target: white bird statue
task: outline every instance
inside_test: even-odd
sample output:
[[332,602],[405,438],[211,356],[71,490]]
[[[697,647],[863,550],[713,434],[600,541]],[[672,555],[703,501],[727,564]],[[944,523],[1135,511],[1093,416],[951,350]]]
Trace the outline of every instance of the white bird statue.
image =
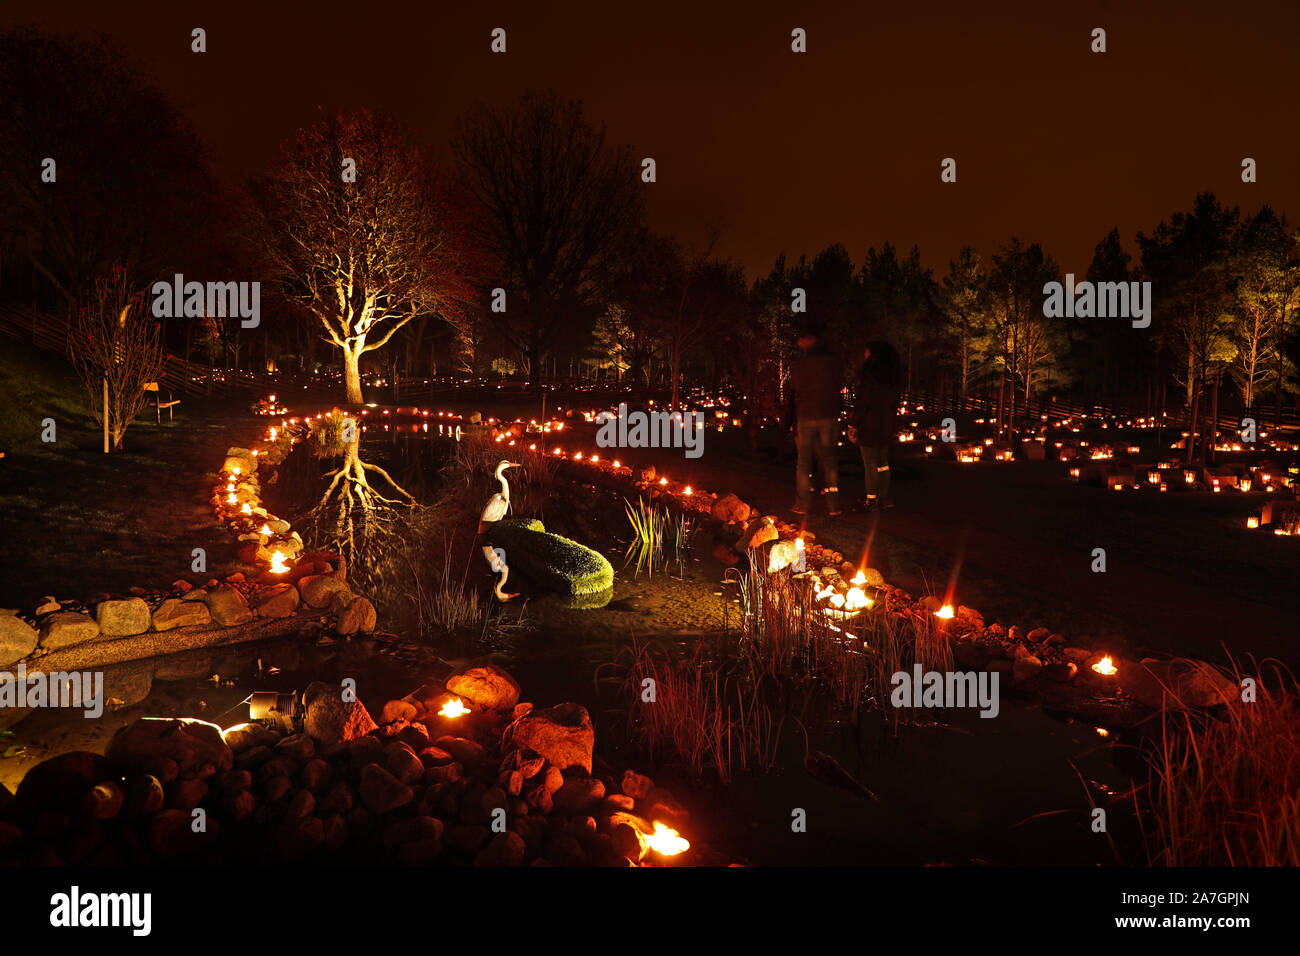
[[493,573],[500,573],[500,577],[494,588],[494,593],[498,599],[504,603],[519,595],[505,593],[502,589],[508,577],[509,570],[506,561],[505,549],[483,545],[483,552]]
[[504,474],[505,470],[511,467],[519,467],[519,463],[503,460],[498,463],[494,474],[501,487],[501,491],[493,495],[482,510],[478,529],[479,533],[484,533],[487,525],[500,520],[506,515],[510,504],[510,490]]

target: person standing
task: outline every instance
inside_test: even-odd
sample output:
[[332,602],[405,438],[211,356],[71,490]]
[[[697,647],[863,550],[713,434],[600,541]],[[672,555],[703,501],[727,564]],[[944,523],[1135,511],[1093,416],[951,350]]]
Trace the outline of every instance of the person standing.
[[891,475],[888,452],[897,430],[896,422],[901,377],[897,352],[888,342],[876,341],[868,344],[864,349],[862,362],[858,369],[855,382],[855,403],[849,418],[849,439],[858,445],[864,466],[866,494],[865,503],[867,511],[894,507],[890,494]]
[[841,407],[842,370],[840,358],[828,348],[817,330],[810,328],[801,333],[798,344],[801,354],[792,362],[788,385],[785,422],[787,428],[795,427],[797,448],[796,503],[791,510],[798,515],[807,514],[811,506],[814,460],[820,475],[820,486],[828,514],[832,516],[840,514],[838,491],[838,420]]

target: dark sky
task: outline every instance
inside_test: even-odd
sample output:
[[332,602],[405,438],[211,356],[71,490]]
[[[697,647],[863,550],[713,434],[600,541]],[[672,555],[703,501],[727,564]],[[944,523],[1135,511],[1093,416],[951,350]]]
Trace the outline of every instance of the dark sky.
[[[371,2],[150,4],[93,2],[2,5],[0,26],[27,22],[55,32],[108,33],[173,99],[208,144],[219,175],[242,178],[271,161],[278,143],[312,118],[316,105],[387,109],[435,142],[447,143],[455,116],[473,102],[508,103],[529,87],[548,87],[585,102],[589,117],[606,122],[613,139],[657,160],[659,182],[648,186],[652,226],[696,242],[720,213],[726,222],[718,250],[743,262],[751,277],[768,270],[779,251],[795,257],[840,240],[858,262],[872,244],[919,245],[923,260],[939,272],[963,243],[989,252],[1013,235],[1042,242],[1066,270],[1083,272],[1101,236],[1117,225],[1131,253],[1134,235],[1189,204],[1200,189],[1251,211],[1266,202],[1300,220],[1300,129],[1297,124],[1294,46],[1300,33],[1300,2],[1054,2],[736,3],[391,3]],[[489,53],[489,32],[498,25],[509,31],[506,55]],[[1257,185],[1240,182],[1240,160],[1249,155],[1260,164]],[[949,155],[958,161],[958,183],[941,184],[938,164]],[[208,31],[208,53],[190,53],[190,30],[199,25]],[[1089,53],[1091,29],[1107,29],[1109,53]],[[809,53],[790,53],[790,30],[807,29]]]

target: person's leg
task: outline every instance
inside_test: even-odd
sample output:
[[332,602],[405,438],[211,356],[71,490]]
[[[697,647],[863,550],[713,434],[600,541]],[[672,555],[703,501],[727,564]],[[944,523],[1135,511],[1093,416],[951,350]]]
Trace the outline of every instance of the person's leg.
[[837,421],[832,419],[817,422],[816,437],[816,452],[822,478],[822,491],[828,513],[837,515],[840,511],[838,489]]
[[877,449],[877,456],[878,464],[877,469],[879,502],[888,507],[893,507],[890,499],[891,471],[889,460],[889,446],[882,446]]
[[796,510],[806,514],[811,502],[811,474],[813,466],[815,432],[810,421],[797,421],[796,429],[797,464],[796,469]]
[[865,502],[869,508],[879,501],[880,489],[880,474],[878,470],[878,451],[876,447],[863,445],[859,448],[864,470]]

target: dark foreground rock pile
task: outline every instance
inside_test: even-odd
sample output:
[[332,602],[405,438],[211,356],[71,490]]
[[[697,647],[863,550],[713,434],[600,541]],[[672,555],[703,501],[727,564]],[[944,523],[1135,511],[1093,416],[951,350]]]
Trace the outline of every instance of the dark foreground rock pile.
[[[586,709],[573,703],[540,710],[518,700],[518,686],[505,672],[491,666],[471,669],[407,699],[387,702],[376,722],[361,704],[335,685],[311,684],[303,696],[303,710],[290,728],[269,720],[226,728],[194,719],[143,718],[121,729],[102,755],[81,751],[62,754],[33,767],[13,795],[0,788],[0,865],[57,865],[224,864],[282,860],[298,863],[396,863],[409,865],[542,866],[718,865],[724,861],[698,845],[679,855],[662,855],[649,839],[658,823],[691,838],[688,813],[671,793],[639,773],[593,774],[594,731]],[[453,700],[469,710],[459,717],[439,714]]]

